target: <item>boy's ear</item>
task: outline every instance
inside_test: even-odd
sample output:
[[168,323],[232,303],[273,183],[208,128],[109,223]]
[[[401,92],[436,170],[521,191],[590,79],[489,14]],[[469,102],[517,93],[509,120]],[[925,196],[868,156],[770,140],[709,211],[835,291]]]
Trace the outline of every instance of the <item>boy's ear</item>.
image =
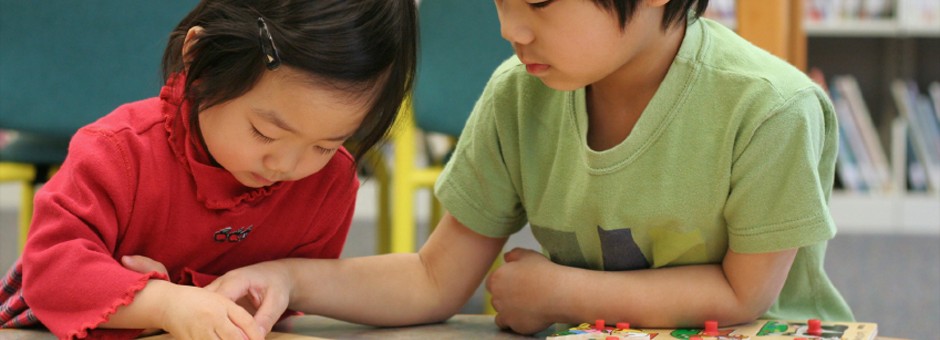
[[182,58],[184,65],[188,66],[193,58],[189,53],[192,46],[198,39],[204,30],[201,26],[193,26],[188,30],[183,42],[182,51]]

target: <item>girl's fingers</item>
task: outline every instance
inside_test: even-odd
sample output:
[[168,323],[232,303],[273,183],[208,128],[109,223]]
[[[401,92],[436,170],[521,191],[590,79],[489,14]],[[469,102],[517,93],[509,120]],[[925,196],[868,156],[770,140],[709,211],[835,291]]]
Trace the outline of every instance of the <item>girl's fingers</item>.
[[157,272],[168,276],[168,272],[163,264],[148,257],[137,255],[126,255],[121,257],[121,263],[126,268],[141,273]]
[[267,331],[257,324],[253,317],[243,309],[239,308],[235,309],[230,309],[228,315],[231,323],[226,325],[222,330],[224,333],[223,339],[239,339],[260,340],[264,340]]

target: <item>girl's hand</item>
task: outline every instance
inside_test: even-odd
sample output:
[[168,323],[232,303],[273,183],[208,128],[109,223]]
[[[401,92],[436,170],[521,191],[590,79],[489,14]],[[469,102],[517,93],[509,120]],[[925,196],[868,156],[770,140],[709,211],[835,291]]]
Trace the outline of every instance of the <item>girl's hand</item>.
[[163,280],[149,280],[144,288],[136,293],[134,300],[128,305],[120,306],[106,321],[99,325],[100,328],[127,329],[162,329],[170,333],[177,339],[204,339],[263,340],[266,333],[253,319],[249,313],[226,297],[202,288],[174,284]]
[[550,306],[552,299],[550,281],[560,279],[555,273],[556,265],[540,253],[528,249],[516,248],[504,255],[505,263],[492,273],[487,280],[486,285],[492,296],[492,304],[497,313],[495,321],[500,328],[509,329],[521,334],[531,334],[545,329],[553,324],[554,320],[546,313],[552,310]]
[[[168,277],[168,272],[163,264],[148,257],[137,255],[126,255],[121,258],[121,261],[125,268],[141,273],[158,272]],[[257,307],[254,301],[245,298],[236,301],[236,303],[250,313],[255,313]]]
[[157,272],[163,274],[164,276],[168,276],[168,272],[166,268],[162,263],[145,256],[135,255],[126,255],[121,258],[122,265],[126,268],[142,274],[153,272]]
[[[157,272],[163,274],[164,276],[168,276],[168,272],[164,265],[160,262],[144,256],[136,255],[126,255],[121,258],[122,265],[126,268],[142,274],[153,272]],[[151,335],[159,333],[163,330],[154,328],[152,329],[145,329],[141,336]]]
[[163,328],[177,339],[227,339],[240,340],[244,339],[261,340],[265,338],[266,331],[256,323],[250,314],[240,306],[226,297],[205,289],[191,286],[174,285],[171,297],[167,298],[161,317]]
[[218,278],[204,288],[218,293],[234,301],[245,298],[249,299],[257,310],[254,315],[254,319],[266,332],[270,332],[274,325],[287,308],[289,303],[293,285],[289,271],[285,265],[276,261],[269,261],[240,268],[229,272]]

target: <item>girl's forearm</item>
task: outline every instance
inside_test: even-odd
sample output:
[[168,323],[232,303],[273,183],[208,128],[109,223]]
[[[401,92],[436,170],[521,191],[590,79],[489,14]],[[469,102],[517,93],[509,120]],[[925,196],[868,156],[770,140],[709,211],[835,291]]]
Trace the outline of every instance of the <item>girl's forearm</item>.
[[134,299],[130,304],[119,307],[115,313],[109,316],[107,321],[99,325],[100,328],[127,329],[162,329],[164,320],[165,310],[165,303],[168,298],[172,298],[172,291],[175,285],[169,282],[161,280],[149,280],[145,288],[137,292]]

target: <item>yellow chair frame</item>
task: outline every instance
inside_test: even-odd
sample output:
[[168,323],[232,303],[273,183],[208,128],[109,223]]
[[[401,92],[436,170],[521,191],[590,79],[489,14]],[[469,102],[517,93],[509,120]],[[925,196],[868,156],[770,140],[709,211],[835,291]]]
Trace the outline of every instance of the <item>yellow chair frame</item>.
[[0,162],[0,182],[6,182],[15,181],[21,183],[21,200],[19,208],[18,225],[18,246],[19,252],[22,252],[28,232],[33,210],[33,201],[35,190],[36,169],[32,164],[8,162]]
[[[418,190],[432,190],[435,182],[443,170],[443,165],[440,161],[429,160],[431,164],[425,167],[417,167],[419,130],[415,124],[410,97],[401,108],[399,120],[393,128],[390,140],[394,154],[391,174],[386,167],[387,163],[379,152],[373,153],[368,161],[375,166],[374,174],[378,182],[378,253],[410,253],[416,251],[417,220],[415,210],[415,195]],[[432,196],[429,223],[431,231],[440,220],[443,210],[439,201]],[[485,292],[484,314],[497,314],[492,306],[490,293]],[[497,268],[501,262],[498,258],[490,270]]]
[[[384,182],[390,184],[391,196],[387,195],[389,188],[379,188],[380,206],[379,210],[380,220],[384,218],[391,223],[379,236],[380,240],[384,245],[380,245],[380,252],[405,253],[416,251],[416,232],[415,195],[418,190],[431,190],[436,180],[443,169],[443,165],[435,162],[426,167],[416,166],[419,129],[415,125],[410,98],[403,104],[400,119],[393,129],[391,141],[394,148],[393,169],[390,180]],[[432,228],[440,220],[441,212],[440,203],[432,197],[431,216],[429,222]],[[381,202],[382,198],[388,201],[389,197],[392,202]],[[389,206],[393,214],[389,215]]]

